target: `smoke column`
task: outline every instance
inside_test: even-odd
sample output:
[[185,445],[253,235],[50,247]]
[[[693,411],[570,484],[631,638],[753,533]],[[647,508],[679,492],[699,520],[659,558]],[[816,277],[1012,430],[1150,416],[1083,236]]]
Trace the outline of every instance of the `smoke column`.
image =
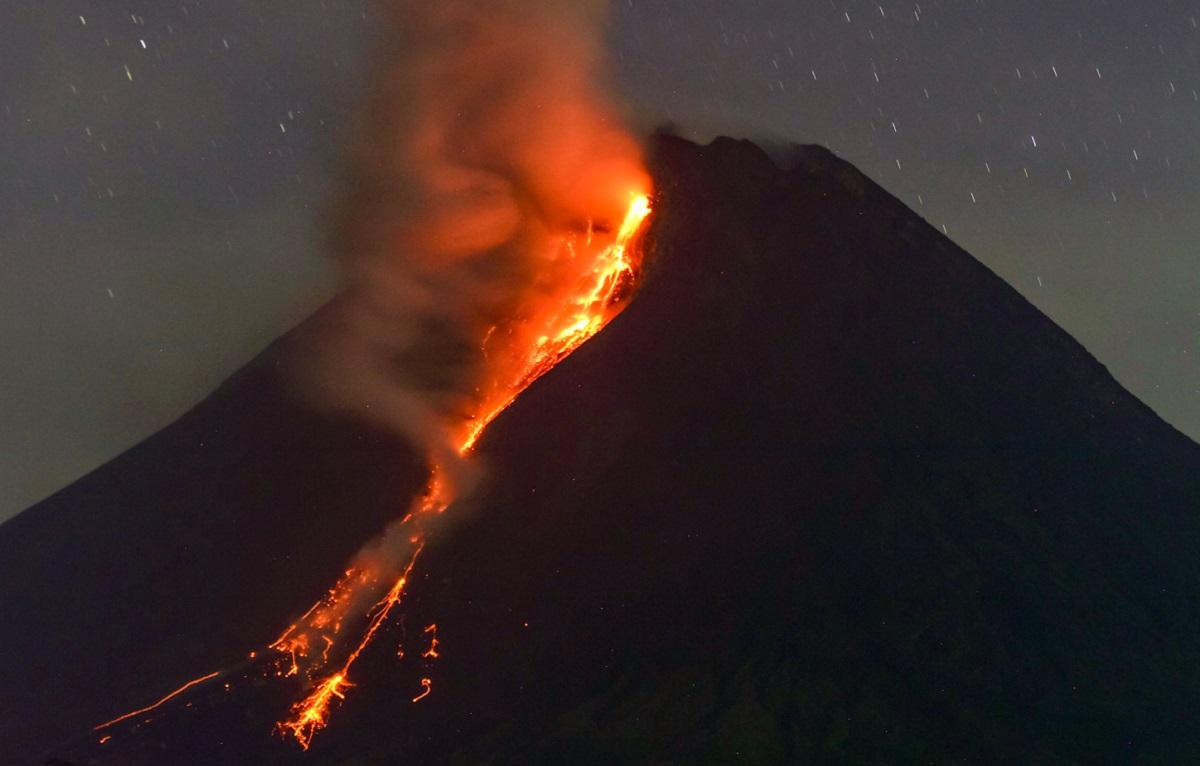
[[[530,383],[603,326],[623,283],[634,271],[627,248],[649,211],[648,184],[637,143],[624,131],[596,83],[601,69],[606,3],[575,0],[392,0],[381,7],[387,30],[359,137],[352,148],[345,188],[331,228],[333,249],[343,266],[347,289],[325,317],[300,368],[302,392],[321,405],[382,424],[408,437],[427,458],[432,472],[424,494],[376,539],[360,550],[340,581],[270,646],[288,660],[277,674],[306,678],[308,690],[276,728],[306,748],[329,720],[330,706],[346,694],[352,667],[402,598],[410,574],[443,512],[471,488],[468,454],[482,429]],[[342,629],[355,615],[366,615],[362,631]],[[414,703],[430,693],[427,676]]]
[[387,26],[363,121],[349,157],[349,171],[331,229],[331,245],[343,268],[347,290],[301,366],[302,390],[318,403],[380,423],[407,436],[454,478],[460,426],[479,414],[480,397],[493,382],[516,375],[516,351],[536,329],[538,310],[580,277],[556,243],[569,233],[612,230],[628,207],[630,189],[649,189],[637,143],[624,129],[600,87],[607,2],[577,0],[392,0],[377,7]]
[[[306,691],[275,728],[307,748],[351,686],[351,669],[389,619],[439,518],[471,488],[468,455],[483,428],[527,386],[604,326],[620,305],[641,261],[634,241],[651,208],[640,151],[599,89],[606,3],[593,0],[387,0],[375,10],[385,21],[379,60],[331,226],[331,245],[343,268],[345,290],[306,332],[292,363],[301,395],[320,406],[389,427],[404,436],[427,458],[431,472],[424,493],[378,537],[360,549],[336,584],[268,646],[267,674],[301,680]],[[97,731],[153,710],[193,686],[222,675],[217,671],[188,682],[156,703],[98,725]],[[414,704],[430,694],[432,679],[423,676]]]

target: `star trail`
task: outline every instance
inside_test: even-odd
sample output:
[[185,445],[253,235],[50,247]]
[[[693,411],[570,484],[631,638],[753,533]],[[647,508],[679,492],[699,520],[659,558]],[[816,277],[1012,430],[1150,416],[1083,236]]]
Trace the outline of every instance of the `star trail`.
[[[0,465],[0,519],[17,512],[172,420],[270,340],[321,303],[334,287],[324,260],[322,217],[337,171],[341,143],[351,123],[373,29],[371,5],[359,0],[216,0],[167,4],[52,0],[0,12],[0,140],[0,343],[6,350],[0,393],[0,449],[14,458]],[[849,160],[989,266],[1086,346],[1128,388],[1184,433],[1200,438],[1200,170],[1200,1],[1158,0],[1143,3],[944,0],[940,2],[616,0],[612,4],[613,84],[645,129],[670,121],[682,135],[704,140],[722,132],[769,142],[822,143]]]

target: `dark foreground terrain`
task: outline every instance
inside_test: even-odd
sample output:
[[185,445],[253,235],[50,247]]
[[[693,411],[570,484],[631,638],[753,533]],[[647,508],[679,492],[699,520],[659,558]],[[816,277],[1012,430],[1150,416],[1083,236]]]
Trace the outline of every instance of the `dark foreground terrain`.
[[[0,528],[0,762],[244,764],[539,763],[1183,763],[1200,761],[1200,449],[1120,387],[1094,358],[1001,280],[854,169],[818,147],[795,148],[779,168],[753,145],[721,138],[707,147],[659,136],[651,154],[658,189],[649,274],[638,298],[607,329],[534,386],[490,428],[480,450],[490,473],[481,501],[423,558],[402,618],[356,667],[352,692],[307,754],[270,732],[297,689],[247,681],[235,670],[157,712],[109,729],[103,745],[91,725],[149,702],[188,678],[242,663],[328,587],[350,555],[402,509],[424,479],[414,453],[389,437],[312,414],[288,398],[278,364],[287,342],[268,351],[175,425]],[[395,658],[396,641],[436,621],[442,656],[434,666]],[[432,694],[413,705],[422,674],[434,680]]]

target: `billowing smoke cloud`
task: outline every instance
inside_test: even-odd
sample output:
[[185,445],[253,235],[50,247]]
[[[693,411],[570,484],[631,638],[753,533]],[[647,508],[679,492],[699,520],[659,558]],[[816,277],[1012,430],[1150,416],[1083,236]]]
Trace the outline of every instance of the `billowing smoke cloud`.
[[[272,645],[315,683],[278,726],[305,746],[326,723],[331,702],[343,696],[351,666],[402,597],[409,575],[442,518],[460,516],[471,485],[469,464],[459,458],[482,426],[530,381],[597,328],[608,301],[618,283],[630,231],[627,213],[647,210],[639,146],[621,127],[612,106],[599,90],[606,3],[593,0],[388,0],[381,9],[388,27],[359,138],[351,151],[348,176],[330,234],[347,282],[343,296],[326,312],[299,364],[301,388],[316,402],[389,426],[408,437],[427,456],[433,469],[424,495],[355,556],[341,581]],[[346,616],[367,620],[356,643],[334,641]],[[606,256],[617,271],[608,282],[596,256]]]
[[410,437],[441,466],[455,463],[453,429],[474,414],[489,377],[506,375],[503,344],[539,300],[573,278],[571,265],[554,243],[568,233],[616,226],[629,204],[631,190],[647,188],[638,148],[600,88],[607,3],[593,0],[390,0],[378,8],[389,26],[361,130],[351,154],[344,192],[334,218],[331,241],[348,281],[345,294],[301,367],[305,391],[319,402],[384,424]]

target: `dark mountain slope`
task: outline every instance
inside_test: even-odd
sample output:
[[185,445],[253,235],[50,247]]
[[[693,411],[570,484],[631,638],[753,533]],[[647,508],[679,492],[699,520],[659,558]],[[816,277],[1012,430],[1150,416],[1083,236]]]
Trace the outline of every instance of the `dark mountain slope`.
[[[429,567],[455,577],[446,594],[430,593],[433,618],[455,599],[486,616],[455,629],[448,616],[439,624],[466,644],[501,631],[509,611],[572,636],[532,644],[526,665],[491,655],[446,664],[470,686],[500,664],[504,691],[472,711],[479,720],[522,721],[502,739],[513,762],[609,752],[607,759],[733,760],[736,752],[800,760],[1122,761],[1135,754],[1169,763],[1200,754],[1193,713],[1200,691],[1198,636],[1200,450],[1125,392],[1089,354],[994,275],[853,169],[817,148],[799,150],[793,172],[779,172],[751,145],[722,140],[704,149],[667,138],[658,144],[656,175],[662,194],[655,234],[657,270],[635,305],[495,425],[485,446],[496,480],[485,507]],[[545,677],[566,688],[548,696]],[[525,704],[547,716],[520,717]],[[562,699],[580,700],[564,715]]]
[[393,439],[315,415],[289,398],[280,363],[284,344],[278,342],[179,421],[69,487],[0,526],[0,609],[7,627],[0,634],[0,759],[6,765],[122,712],[141,706],[186,680],[230,664],[269,641],[334,581],[350,556],[396,514],[424,479],[413,452]]
[[[1200,702],[1200,562],[1200,449],[1123,390],[1087,352],[994,275],[845,163],[816,147],[799,148],[784,171],[751,144],[722,139],[705,148],[664,136],[654,143],[653,168],[660,195],[650,236],[652,270],[639,297],[611,326],[533,387],[491,427],[480,447],[491,477],[475,509],[429,553],[405,611],[408,630],[437,621],[443,657],[429,672],[395,658],[395,641],[382,642],[354,673],[359,685],[305,756],[241,722],[257,700],[205,690],[194,708],[137,731],[118,731],[109,745],[60,750],[76,762],[296,763],[491,762],[501,763],[902,762],[1187,762],[1200,757],[1194,713]],[[386,480],[385,459],[315,476],[327,494]],[[415,706],[408,701],[422,671],[434,678],[434,693]],[[357,507],[363,529],[379,522],[367,501]],[[247,491],[283,477],[244,480]],[[295,541],[264,544],[263,550],[286,551]]]

